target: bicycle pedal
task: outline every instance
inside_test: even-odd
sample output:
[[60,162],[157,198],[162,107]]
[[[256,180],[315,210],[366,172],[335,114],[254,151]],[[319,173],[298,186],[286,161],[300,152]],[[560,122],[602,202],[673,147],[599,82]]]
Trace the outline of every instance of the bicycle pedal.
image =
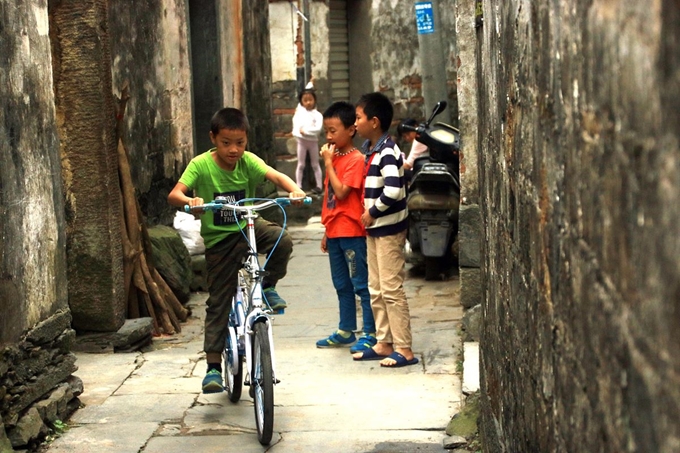
[[273,313],[273,314],[280,315],[285,314],[285,309],[282,308],[282,309],[275,310]]

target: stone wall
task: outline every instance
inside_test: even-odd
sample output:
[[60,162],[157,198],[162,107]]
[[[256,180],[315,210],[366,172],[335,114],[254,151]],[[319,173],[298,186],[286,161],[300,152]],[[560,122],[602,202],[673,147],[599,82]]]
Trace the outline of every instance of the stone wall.
[[[70,328],[71,318],[69,310],[63,310],[38,324],[15,343],[11,345],[4,346],[0,352],[0,416],[2,420],[0,427],[0,440],[5,432],[13,448],[35,447],[39,441],[55,427],[55,422],[66,419],[78,408],[80,403],[77,397],[83,391],[82,382],[79,378],[71,375],[77,369],[75,365],[76,357],[70,352],[75,338],[75,331]],[[2,448],[3,452],[12,451]]]
[[680,304],[680,27],[680,10],[675,2],[623,0],[568,3],[509,0],[483,3],[484,23],[477,42],[480,65],[478,110],[480,203],[484,225],[482,258],[484,293],[481,350],[483,433],[486,451],[676,452],[680,450]]

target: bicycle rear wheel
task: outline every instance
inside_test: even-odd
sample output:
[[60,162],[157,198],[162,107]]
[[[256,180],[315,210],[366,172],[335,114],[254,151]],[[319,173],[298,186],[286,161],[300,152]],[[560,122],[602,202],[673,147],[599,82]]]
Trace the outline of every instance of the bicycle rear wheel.
[[253,369],[251,375],[251,386],[253,386],[254,408],[259,442],[263,445],[268,445],[271,440],[273,431],[274,409],[274,383],[270,344],[268,333],[268,325],[264,322],[257,322],[254,326],[253,357]]
[[[227,335],[226,346],[223,355],[224,383],[230,402],[238,402],[242,394],[243,378],[243,358],[238,353],[238,345],[235,335]],[[234,354],[237,356],[234,361]]]

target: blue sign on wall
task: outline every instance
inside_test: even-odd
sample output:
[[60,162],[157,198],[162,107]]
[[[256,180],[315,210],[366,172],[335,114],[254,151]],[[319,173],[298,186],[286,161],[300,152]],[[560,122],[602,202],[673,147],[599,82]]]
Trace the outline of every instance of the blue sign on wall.
[[434,24],[433,8],[431,2],[419,2],[415,4],[416,19],[417,27],[418,34],[425,34],[434,33],[435,29]]

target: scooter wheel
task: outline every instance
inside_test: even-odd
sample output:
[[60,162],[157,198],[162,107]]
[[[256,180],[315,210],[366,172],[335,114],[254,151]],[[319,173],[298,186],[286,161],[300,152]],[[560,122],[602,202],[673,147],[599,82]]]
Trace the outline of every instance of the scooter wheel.
[[432,281],[439,280],[437,281],[446,280],[446,272],[445,267],[441,258],[425,257],[425,280]]

